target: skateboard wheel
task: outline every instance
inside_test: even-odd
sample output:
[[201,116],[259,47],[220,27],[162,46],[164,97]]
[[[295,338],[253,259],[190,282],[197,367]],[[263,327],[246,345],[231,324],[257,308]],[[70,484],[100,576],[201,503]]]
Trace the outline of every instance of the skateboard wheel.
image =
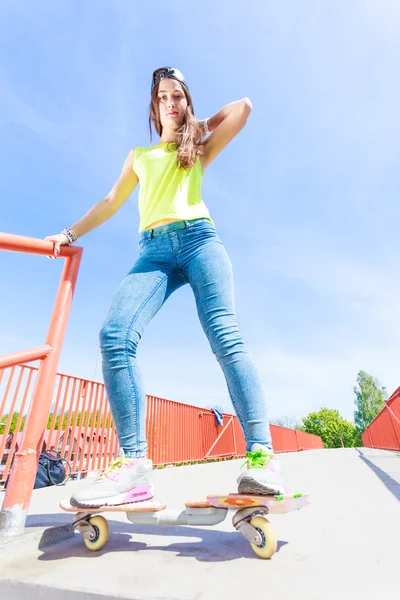
[[109,527],[106,518],[100,515],[96,515],[87,520],[93,528],[95,532],[95,536],[92,540],[84,537],[84,542],[87,548],[92,551],[97,551],[101,549],[106,543],[108,539],[109,533]]
[[250,544],[254,552],[261,558],[266,559],[271,558],[276,551],[277,547],[277,539],[273,528],[270,522],[265,517],[257,516],[250,520],[250,525],[255,528],[262,537],[262,541],[260,545],[250,542]]

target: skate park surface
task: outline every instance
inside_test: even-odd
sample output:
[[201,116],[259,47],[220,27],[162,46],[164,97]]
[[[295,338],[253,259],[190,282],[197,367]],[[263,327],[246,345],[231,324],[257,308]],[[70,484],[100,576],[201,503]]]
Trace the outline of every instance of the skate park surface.
[[[88,479],[70,482],[63,486],[34,490],[25,531],[21,536],[0,538],[0,588],[3,598],[32,598],[58,600],[132,599],[149,600],[196,600],[220,598],[296,598],[311,600],[334,600],[374,599],[395,594],[398,584],[398,541],[400,537],[400,452],[364,448],[352,449],[314,450],[279,455],[288,491],[310,493],[310,505],[297,512],[270,516],[278,541],[277,553],[269,560],[262,560],[255,555],[246,539],[233,528],[230,515],[221,523],[212,527],[166,526],[144,526],[131,524],[123,513],[107,513],[110,529],[109,541],[99,552],[91,552],[85,547],[82,536],[70,528],[72,515],[61,511],[58,504],[61,499],[69,496],[80,486],[87,485]],[[156,501],[166,502],[169,508],[183,508],[186,500],[203,500],[208,494],[233,492],[243,459],[167,468],[154,471]],[[0,505],[4,497],[3,491],[0,495]]]

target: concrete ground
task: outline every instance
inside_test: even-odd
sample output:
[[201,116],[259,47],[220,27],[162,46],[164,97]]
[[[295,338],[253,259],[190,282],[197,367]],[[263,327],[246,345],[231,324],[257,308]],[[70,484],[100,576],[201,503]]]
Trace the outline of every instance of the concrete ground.
[[[109,513],[110,537],[105,547],[96,554],[87,550],[80,534],[48,547],[41,542],[43,531],[50,526],[70,523],[71,516],[58,510],[58,501],[86,482],[78,481],[61,488],[48,488],[34,491],[26,534],[17,540],[4,541],[0,554],[0,590],[2,598],[68,600],[92,600],[120,598],[142,600],[211,600],[223,597],[235,599],[260,598],[323,600],[369,600],[398,595],[398,575],[400,528],[400,452],[365,449],[320,450],[282,454],[281,459],[287,484],[291,491],[309,491],[312,504],[298,512],[270,517],[278,536],[278,550],[271,560],[258,559],[243,536],[233,529],[230,514],[222,524],[211,527],[154,527],[133,525],[120,513]],[[168,502],[168,508],[182,508],[185,500],[202,499],[208,494],[235,490],[234,483],[242,460],[173,468],[154,472],[158,500]]]

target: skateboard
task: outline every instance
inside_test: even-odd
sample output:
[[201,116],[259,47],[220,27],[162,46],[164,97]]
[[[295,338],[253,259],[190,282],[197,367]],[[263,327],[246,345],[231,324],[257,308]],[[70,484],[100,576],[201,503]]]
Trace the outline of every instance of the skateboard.
[[277,549],[277,540],[272,525],[265,516],[272,514],[282,514],[303,508],[309,503],[309,496],[305,492],[296,494],[284,494],[272,496],[246,495],[248,494],[208,495],[206,500],[186,502],[184,510],[166,510],[166,504],[150,501],[145,501],[114,506],[104,506],[79,508],[71,506],[69,500],[62,500],[59,505],[63,511],[75,513],[72,521],[73,527],[83,534],[85,546],[92,551],[99,551],[108,540],[109,530],[107,519],[99,513],[118,512],[125,512],[128,520],[135,524],[142,525],[166,525],[211,526],[221,523],[225,518],[229,510],[235,510],[233,517],[233,525],[249,542],[256,555],[265,559],[271,558]]

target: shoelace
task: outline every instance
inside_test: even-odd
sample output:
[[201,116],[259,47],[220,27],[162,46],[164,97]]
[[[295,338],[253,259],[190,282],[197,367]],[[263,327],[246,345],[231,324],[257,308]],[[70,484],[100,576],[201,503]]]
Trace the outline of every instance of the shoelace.
[[107,468],[103,470],[97,479],[102,479],[108,474],[115,469],[120,468],[123,466],[126,459],[122,456],[120,456],[111,462]]
[[258,450],[254,452],[246,452],[246,459],[242,466],[243,467],[246,463],[248,466],[248,468],[263,468],[270,463],[274,455],[265,453],[263,450]]

